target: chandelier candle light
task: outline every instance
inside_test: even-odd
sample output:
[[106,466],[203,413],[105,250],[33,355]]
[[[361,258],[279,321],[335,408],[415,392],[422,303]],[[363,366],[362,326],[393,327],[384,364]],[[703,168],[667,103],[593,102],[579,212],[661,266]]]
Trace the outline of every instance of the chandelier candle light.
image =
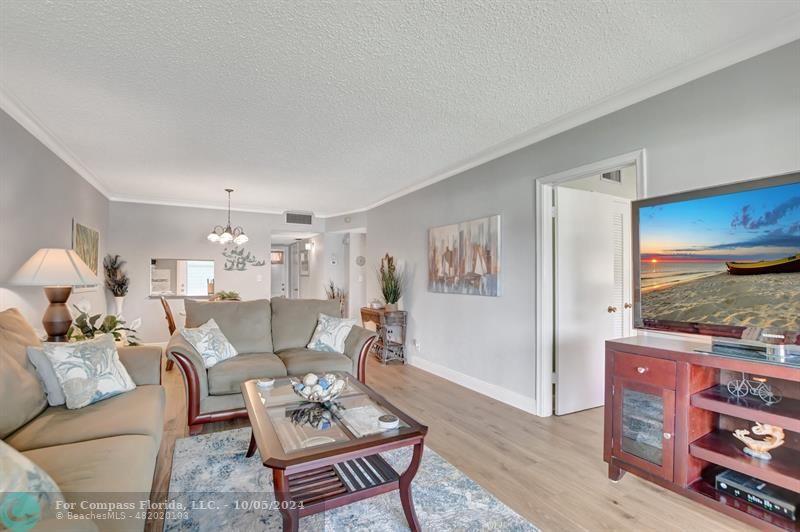
[[228,217],[227,224],[224,228],[218,225],[209,233],[207,237],[210,242],[225,244],[232,242],[238,246],[246,243],[249,239],[245,234],[243,229],[240,225],[232,229],[230,219],[230,196],[234,189],[225,189],[228,195]]

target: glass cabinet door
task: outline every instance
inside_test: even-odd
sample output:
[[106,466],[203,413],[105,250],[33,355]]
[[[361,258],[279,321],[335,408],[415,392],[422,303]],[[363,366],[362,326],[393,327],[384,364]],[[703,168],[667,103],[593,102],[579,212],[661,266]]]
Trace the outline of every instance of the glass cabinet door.
[[671,480],[672,476],[673,446],[672,434],[674,423],[674,391],[655,387],[623,379],[615,379],[614,390],[614,441],[613,446],[615,456],[636,466]]

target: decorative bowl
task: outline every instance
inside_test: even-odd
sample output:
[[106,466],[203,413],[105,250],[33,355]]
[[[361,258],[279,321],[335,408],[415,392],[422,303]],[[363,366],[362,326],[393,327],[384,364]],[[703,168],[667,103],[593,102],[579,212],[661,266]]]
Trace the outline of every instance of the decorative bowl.
[[301,379],[291,378],[292,388],[297,395],[306,401],[320,403],[331,401],[338,397],[344,389],[346,384],[344,379],[333,374],[326,374],[320,377],[313,373],[308,373]]
[[263,379],[259,379],[256,383],[259,389],[265,390],[273,388],[275,380],[276,379],[270,378],[265,378]]

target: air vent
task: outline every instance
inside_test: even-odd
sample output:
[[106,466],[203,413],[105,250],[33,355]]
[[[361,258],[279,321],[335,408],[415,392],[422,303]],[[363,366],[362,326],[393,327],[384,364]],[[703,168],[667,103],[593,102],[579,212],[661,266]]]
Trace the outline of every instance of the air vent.
[[308,213],[286,212],[285,217],[286,223],[293,224],[312,225],[313,219],[313,215]]
[[601,179],[607,181],[617,183],[621,183],[622,179],[621,170],[615,170],[610,172],[606,172],[601,175]]

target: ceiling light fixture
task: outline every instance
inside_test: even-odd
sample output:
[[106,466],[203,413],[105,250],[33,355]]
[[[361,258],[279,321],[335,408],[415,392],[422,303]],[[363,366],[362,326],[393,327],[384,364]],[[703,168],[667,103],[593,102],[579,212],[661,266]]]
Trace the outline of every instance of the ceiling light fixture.
[[225,189],[228,195],[228,217],[227,224],[224,228],[221,226],[215,226],[211,233],[208,234],[207,239],[211,242],[223,244],[223,245],[232,242],[237,245],[241,245],[247,242],[249,239],[245,234],[243,229],[240,225],[232,229],[230,219],[230,196],[234,189]]

